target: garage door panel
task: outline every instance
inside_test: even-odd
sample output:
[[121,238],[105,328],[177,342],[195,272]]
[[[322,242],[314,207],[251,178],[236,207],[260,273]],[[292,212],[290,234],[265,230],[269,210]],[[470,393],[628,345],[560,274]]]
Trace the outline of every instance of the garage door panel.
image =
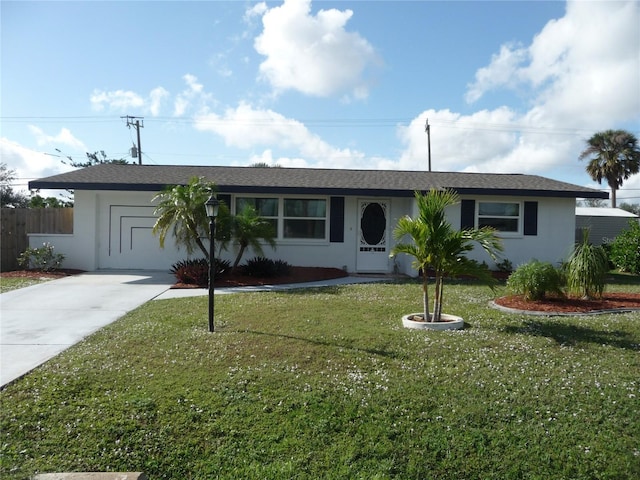
[[109,205],[106,210],[108,222],[107,229],[108,242],[99,254],[99,268],[128,269],[164,269],[174,261],[171,247],[168,252],[160,248],[158,238],[151,233],[156,220],[154,213],[155,207],[144,205]]

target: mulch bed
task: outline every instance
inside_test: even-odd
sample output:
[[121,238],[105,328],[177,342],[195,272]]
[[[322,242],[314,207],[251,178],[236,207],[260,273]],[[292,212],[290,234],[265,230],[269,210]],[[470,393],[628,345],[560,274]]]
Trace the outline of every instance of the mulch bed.
[[[305,267],[291,267],[290,274],[285,276],[273,277],[266,278],[254,277],[240,274],[232,275],[223,275],[215,279],[214,287],[234,287],[251,286],[272,285],[309,282],[318,281],[345,277],[349,274],[343,270],[335,268]],[[178,289],[183,288],[206,288],[207,284],[202,286],[177,283],[170,288]]]
[[54,279],[84,273],[86,272],[84,270],[68,269],[56,269],[58,270],[46,272],[41,270],[20,270],[4,272],[0,272],[0,278],[33,278],[38,279],[45,278]]
[[640,293],[618,293],[613,292],[604,294],[602,299],[594,300],[588,300],[576,298],[567,298],[553,297],[541,300],[533,301],[527,301],[520,295],[516,295],[501,297],[495,300],[494,303],[501,306],[521,310],[555,313],[586,313],[603,310],[628,309],[640,309]]

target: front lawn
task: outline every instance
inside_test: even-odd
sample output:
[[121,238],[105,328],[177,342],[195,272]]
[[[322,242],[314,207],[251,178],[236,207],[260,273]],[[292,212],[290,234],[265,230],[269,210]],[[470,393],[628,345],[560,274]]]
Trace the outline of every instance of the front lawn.
[[[554,318],[508,314],[487,307],[494,294],[485,287],[468,284],[446,285],[444,312],[463,316],[469,325],[465,330],[448,332],[411,331],[401,328],[400,315],[418,311],[422,299],[418,282],[391,284],[368,284],[281,293],[257,293],[216,296],[216,333],[207,332],[207,297],[150,302],[1,391],[1,478],[26,478],[37,472],[70,471],[145,471],[150,478],[201,479],[361,478],[366,479],[625,479],[640,478],[640,313]],[[615,290],[638,291],[638,284],[621,281]]]

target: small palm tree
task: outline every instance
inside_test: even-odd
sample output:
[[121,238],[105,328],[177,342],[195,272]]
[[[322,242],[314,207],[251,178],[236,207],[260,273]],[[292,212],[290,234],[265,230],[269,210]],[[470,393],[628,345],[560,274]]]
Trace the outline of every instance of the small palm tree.
[[250,246],[258,256],[262,256],[263,252],[262,248],[261,241],[268,243],[271,247],[275,248],[276,244],[275,240],[276,234],[272,224],[258,215],[257,211],[252,206],[248,205],[231,220],[231,234],[233,238],[238,245],[239,249],[232,268],[232,273],[236,272],[241,259],[246,249]]
[[183,245],[190,255],[197,247],[207,259],[208,257],[208,250],[201,239],[208,239],[209,235],[208,226],[209,222],[204,204],[215,189],[215,184],[206,182],[201,178],[195,177],[190,180],[189,185],[177,185],[168,187],[153,198],[158,201],[154,214],[158,217],[152,231],[154,235],[159,235],[160,245],[163,249],[167,233],[172,233],[178,245]]
[[640,150],[637,139],[632,133],[622,130],[607,130],[594,134],[587,142],[588,146],[580,155],[580,160],[588,158],[589,162],[586,169],[591,178],[601,184],[604,178],[611,189],[611,206],[616,209],[616,192],[632,174],[637,174],[640,170]]
[[584,299],[601,298],[604,291],[609,262],[606,252],[602,246],[598,246],[592,245],[589,241],[589,229],[583,229],[583,243],[575,245],[566,265],[567,283],[569,293],[579,296]]
[[[391,256],[403,253],[414,257],[413,267],[422,273],[424,320],[441,321],[444,278],[447,275],[469,275],[480,279],[491,285],[495,281],[485,266],[467,258],[465,254],[473,249],[473,242],[477,243],[495,259],[498,252],[502,251],[502,244],[494,229],[487,227],[476,229],[455,230],[447,220],[445,212],[446,208],[459,203],[459,196],[451,190],[440,191],[433,189],[425,195],[415,191],[415,197],[418,209],[418,215],[415,219],[407,216],[400,219],[394,231],[394,238],[401,241],[405,236],[411,239],[411,243],[399,242],[392,248]],[[435,273],[434,307],[433,315],[429,315],[429,296],[428,291],[430,270]]]

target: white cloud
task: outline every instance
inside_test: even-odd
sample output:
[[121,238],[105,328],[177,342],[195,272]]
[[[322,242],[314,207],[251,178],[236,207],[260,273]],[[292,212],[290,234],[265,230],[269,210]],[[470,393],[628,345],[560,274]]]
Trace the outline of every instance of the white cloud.
[[174,110],[173,115],[179,117],[185,115],[186,112],[193,107],[200,110],[206,107],[212,100],[211,95],[205,92],[203,84],[199,82],[198,78],[191,74],[184,74],[183,79],[186,84],[186,88],[181,93],[177,95],[174,101]]
[[244,16],[244,21],[247,23],[251,23],[254,18],[258,17],[262,17],[266,12],[268,8],[265,2],[260,2],[247,9]]
[[169,96],[169,92],[162,87],[157,87],[151,91],[149,97],[149,110],[152,116],[158,116],[164,99]]
[[[308,162],[301,158],[292,158],[283,156],[276,158],[273,157],[273,153],[271,149],[266,149],[260,154],[251,155],[248,165],[259,163],[264,163],[271,166],[278,166],[288,168],[309,168],[310,166]],[[236,162],[236,166],[246,166],[246,162]]]
[[476,73],[475,83],[470,86],[465,96],[467,102],[472,103],[480,99],[485,92],[506,85],[514,85],[519,79],[518,68],[527,57],[527,49],[519,48],[509,45],[502,45],[500,52],[492,57],[490,65],[479,69]]
[[151,90],[146,98],[136,92],[123,90],[107,91],[96,89],[91,93],[90,100],[92,107],[95,111],[105,111],[103,110],[117,111],[121,113],[130,113],[131,110],[140,110],[148,113],[153,116],[159,115],[162,104],[165,98],[169,96],[169,92],[160,86]]
[[[71,170],[72,168],[61,163],[60,159],[43,153],[32,150],[6,138],[2,137],[0,140],[0,158],[2,158],[2,162],[7,164],[10,170],[15,170],[16,174],[16,182],[13,186],[14,190],[19,191],[28,191],[27,185],[28,181],[60,173]],[[46,196],[50,195],[48,192]]]
[[68,128],[61,128],[60,132],[56,135],[48,135],[40,128],[36,126],[30,125],[28,127],[31,132],[36,138],[37,145],[41,146],[58,145],[64,145],[77,150],[86,151],[88,150],[85,144],[80,140],[74,137]]
[[144,100],[141,96],[134,92],[121,90],[111,91],[106,91],[95,89],[90,98],[91,103],[94,110],[102,111],[106,108],[114,110],[124,111],[130,108],[142,108],[144,105]]
[[470,85],[466,95],[468,102],[476,101],[489,91],[500,88],[530,87],[534,102],[532,111],[549,126],[557,125],[599,129],[607,127],[612,123],[637,120],[640,107],[640,3],[634,1],[622,2],[596,2],[568,1],[565,17],[549,21],[528,47],[503,45],[488,67],[478,69],[474,83]]
[[257,109],[247,103],[242,102],[235,108],[228,108],[222,116],[215,113],[202,114],[195,117],[195,129],[212,132],[224,138],[226,144],[233,147],[248,149],[258,146],[294,151],[317,166],[326,165],[336,167],[342,166],[347,167],[364,159],[363,153],[347,149],[339,149],[331,146],[317,135],[310,132],[304,124],[296,120],[290,119],[272,110],[266,109]]
[[365,74],[368,68],[377,63],[375,51],[368,41],[358,34],[346,31],[346,24],[353,14],[351,10],[320,10],[315,16],[311,14],[311,0],[285,0],[282,5],[270,9],[253,7],[249,12],[253,15],[262,13],[263,31],[254,41],[255,50],[267,58],[260,65],[261,77],[269,82],[276,92],[293,89],[309,95],[325,97],[347,93],[358,98],[368,97],[369,86]]

